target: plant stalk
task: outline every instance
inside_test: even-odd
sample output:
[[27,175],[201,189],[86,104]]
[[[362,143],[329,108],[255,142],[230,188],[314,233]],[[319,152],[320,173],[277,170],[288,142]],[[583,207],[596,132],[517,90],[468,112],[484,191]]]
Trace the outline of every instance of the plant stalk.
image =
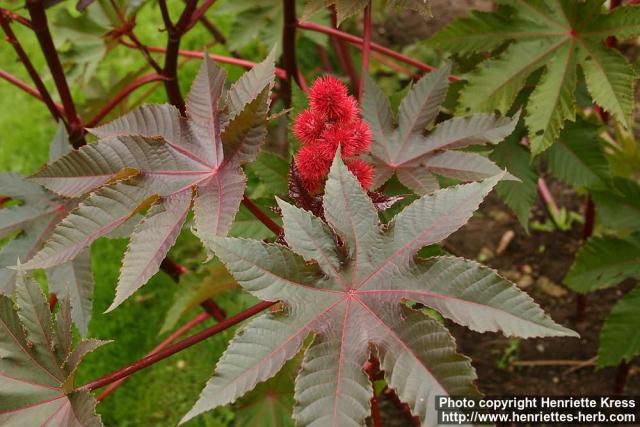
[[358,99],[361,100],[364,92],[364,87],[365,75],[368,74],[369,62],[371,52],[372,20],[372,2],[370,0],[364,10],[363,23],[363,43],[362,50],[361,71],[359,80]]
[[11,27],[9,20],[3,10],[0,14],[0,24],[5,34],[5,38],[13,47],[26,70],[36,87],[40,95],[40,97],[47,107],[55,120],[64,119],[64,116],[57,107],[50,95],[40,76],[16,36]]
[[[205,313],[199,314],[186,323],[165,339],[149,352],[146,356],[150,356],[162,350],[171,344],[178,338],[211,317],[206,311]],[[125,377],[110,384],[96,399],[99,402],[103,400],[117,389],[128,377]]]
[[287,79],[283,81],[282,89],[283,99],[286,108],[291,108],[292,86],[292,80],[295,79],[300,86],[296,56],[296,28],[297,24],[296,15],[295,0],[283,0],[284,22],[282,35],[283,55],[283,66],[287,74]]
[[256,205],[247,196],[243,196],[242,202],[249,211],[277,236],[283,232],[282,228],[276,223]]
[[271,302],[263,301],[236,315],[180,341],[157,352],[141,359],[112,373],[99,378],[77,388],[76,391],[92,391],[106,386],[169,357],[204,340],[225,330],[255,315],[268,308],[273,306],[278,302]]
[[31,22],[35,33],[54,81],[64,108],[67,119],[69,137],[74,149],[86,144],[82,121],[78,115],[66,78],[49,29],[48,22],[45,12],[43,0],[26,0],[26,6],[31,18]]
[[[361,49],[364,42],[362,38],[343,32],[339,30],[327,27],[311,22],[298,22],[298,27],[304,29],[318,32],[334,36],[351,43]],[[433,71],[435,67],[429,65],[413,59],[407,56],[394,51],[381,45],[371,42],[371,49],[386,55],[406,64],[414,66],[422,71],[429,72]],[[453,75],[449,76],[449,81],[456,81],[460,80],[460,77]]]
[[178,55],[181,39],[197,6],[197,0],[188,0],[184,9],[178,21],[175,25],[171,22],[166,2],[166,0],[159,0],[166,30],[168,34],[163,74],[166,79],[165,86],[169,102],[178,108],[183,116],[187,115],[183,97],[180,90],[177,73],[178,65]]
[[[218,62],[240,66],[250,70],[252,68],[258,63],[238,58],[212,54],[208,54],[208,57]],[[205,55],[201,52],[188,50],[178,50],[178,55],[190,58],[202,59]],[[151,52],[166,53],[168,49],[160,47],[147,46],[147,49]],[[287,79],[286,71],[281,68],[276,68],[276,76],[281,79]],[[121,40],[121,44],[130,48],[137,48],[133,45]]]
[[631,364],[623,361],[618,365],[614,386],[614,393],[619,394],[623,393],[627,382],[628,376],[630,370]]
[[190,30],[200,19],[204,17],[204,15],[209,8],[217,1],[215,0],[207,0],[190,16],[190,19],[186,27],[186,31]]
[[15,22],[19,23],[24,26],[30,29],[32,29],[33,28],[30,20],[10,10],[4,8],[0,8],[0,14],[4,16],[8,19]]
[[[30,86],[26,83],[9,73],[5,71],[0,69],[0,77],[34,97],[44,102],[41,93],[36,89]],[[55,108],[61,116],[64,116],[64,108],[61,104],[54,103]]]
[[[348,75],[351,82],[351,87],[355,90],[358,86],[358,80],[351,56],[349,53],[349,48],[344,39],[341,38],[333,34],[329,34],[342,69]],[[331,7],[331,21],[333,29],[338,30],[337,15],[335,7]],[[299,22],[298,24],[299,28],[304,28]]]

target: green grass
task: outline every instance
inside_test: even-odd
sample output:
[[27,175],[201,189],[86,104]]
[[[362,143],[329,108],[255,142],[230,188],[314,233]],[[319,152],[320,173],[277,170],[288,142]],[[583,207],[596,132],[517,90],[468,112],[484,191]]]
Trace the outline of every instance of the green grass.
[[[114,341],[88,356],[78,375],[78,383],[83,383],[113,371],[140,358],[163,338],[157,335],[178,286],[163,273],[159,273],[142,289],[112,313],[102,314],[113,300],[121,258],[127,244],[125,239],[112,240],[101,239],[93,247],[93,265],[96,284],[93,319],[90,325],[90,336]],[[97,407],[106,426],[173,426],[193,405],[232,333],[228,331],[137,373]],[[53,137],[56,126],[44,104],[2,80],[0,86],[0,170],[29,174],[38,170],[46,160],[49,143]],[[138,54],[121,46],[112,51],[96,73],[103,83],[138,69],[144,65]],[[161,26],[157,5],[145,6],[138,18],[137,35],[147,43],[158,46],[165,45],[166,35],[158,30]],[[32,84],[9,43],[0,41],[0,67]],[[46,72],[46,67],[33,33],[14,25],[14,29],[37,69]],[[221,409],[198,418],[187,425],[194,426],[219,426],[228,424],[233,414],[229,409]],[[198,27],[184,40],[183,48],[199,50],[210,38],[204,29]],[[200,61],[189,61],[180,69],[181,85],[184,94],[197,70]],[[190,252],[189,248],[196,244],[189,232],[185,230],[176,250],[177,257]],[[150,102],[167,102],[163,88],[159,86],[146,101]],[[82,106],[87,98],[83,90],[73,86],[74,96]],[[171,5],[175,17],[183,2],[173,1]],[[237,68],[228,68],[233,80],[241,73]],[[232,303],[225,307],[231,312],[238,310],[238,304]],[[52,80],[46,77],[46,84],[54,94]],[[210,52],[224,52],[223,48],[215,47]],[[48,11],[51,17],[60,5]],[[216,22],[224,28],[226,22]],[[185,261],[193,263],[199,261],[192,259]]]

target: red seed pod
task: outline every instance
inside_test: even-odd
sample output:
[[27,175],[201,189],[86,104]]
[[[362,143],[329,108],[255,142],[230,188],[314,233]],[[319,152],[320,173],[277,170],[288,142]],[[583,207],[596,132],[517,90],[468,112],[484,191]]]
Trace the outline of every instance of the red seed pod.
[[308,189],[311,191],[316,191],[328,173],[331,165],[331,160],[323,156],[316,146],[312,145],[306,145],[301,148],[296,155],[296,163],[299,173]]
[[353,159],[351,160],[347,160],[346,163],[347,168],[354,174],[361,184],[365,189],[369,189],[373,181],[373,168],[370,164],[363,160],[359,159]]
[[302,144],[310,144],[314,142],[320,137],[325,125],[324,121],[310,110],[305,110],[296,117],[293,127],[293,134],[299,139]]
[[315,81],[310,90],[310,101],[311,109],[317,116],[334,121],[350,121],[360,112],[354,99],[348,95],[347,88],[341,81],[334,77],[330,76],[324,76]]

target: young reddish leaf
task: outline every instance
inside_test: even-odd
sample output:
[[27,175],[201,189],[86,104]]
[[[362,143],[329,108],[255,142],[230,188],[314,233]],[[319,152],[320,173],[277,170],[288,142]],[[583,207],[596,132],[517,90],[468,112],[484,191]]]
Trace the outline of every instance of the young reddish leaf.
[[[0,249],[0,293],[7,295],[14,293],[16,281],[16,271],[8,268],[15,265],[19,260],[23,262],[29,261],[41,248],[46,240],[50,237],[55,227],[65,215],[77,205],[77,200],[61,198],[16,173],[2,173],[0,177],[0,194],[6,195],[23,202],[21,206],[0,209],[0,236],[19,230],[19,234]],[[82,336],[86,334],[92,311],[93,278],[91,271],[91,260],[89,251],[79,254],[75,259],[71,258],[64,263],[46,271],[50,290],[56,293],[60,298],[69,297],[72,303],[72,317]],[[71,151],[64,125],[60,124],[57,133],[50,146],[49,162],[53,162],[61,156]]]
[[362,365],[370,358],[370,346],[376,347],[388,382],[426,425],[436,424],[435,395],[478,395],[474,385],[475,374],[468,359],[456,353],[454,340],[438,322],[406,307],[404,300],[417,301],[441,311],[443,315],[479,331],[499,331],[516,336],[576,336],[574,332],[554,323],[531,298],[491,270],[470,261],[454,258],[416,259],[417,252],[422,247],[442,240],[462,226],[502,176],[498,175],[484,181],[445,189],[417,200],[382,228],[372,201],[337,153],[329,175],[324,198],[324,211],[328,225],[308,212],[281,201],[287,247],[250,240],[218,237],[212,240],[213,249],[241,286],[258,298],[268,301],[281,301],[285,307],[280,311],[264,314],[248,323],[233,339],[193,409],[183,418],[183,422],[205,411],[234,401],[261,382],[271,378],[301,347],[307,335],[315,333],[314,341],[306,351],[302,369],[296,380],[294,417],[299,425],[361,425],[369,413],[372,388]]
[[4,354],[11,357],[0,357],[0,388],[3,392],[3,398],[0,402],[0,425],[30,425],[101,426],[102,422],[95,412],[95,400],[89,392],[73,392],[73,377],[78,365],[86,353],[93,350],[106,343],[96,340],[82,341],[72,353],[71,346],[70,311],[68,298],[60,300],[60,312],[56,318],[55,332],[46,299],[38,285],[20,272],[17,300],[18,310],[9,297],[0,296],[0,344]]
[[105,235],[149,208],[146,218],[133,230],[127,253],[124,259],[113,309],[145,283],[158,271],[161,261],[174,243],[189,210],[193,206],[196,233],[205,244],[214,236],[227,235],[243,196],[246,180],[240,165],[255,158],[266,135],[266,123],[275,71],[273,53],[229,89],[225,106],[218,105],[222,94],[226,73],[207,57],[194,81],[186,101],[187,117],[182,118],[176,108],[165,105],[149,105],[141,107],[106,125],[92,130],[101,140],[65,155],[35,175],[32,179],[65,196],[78,196],[94,190],[80,206],[59,225],[41,252],[26,264],[25,268],[53,267],[72,258],[99,237]]
[[[449,67],[444,67],[426,75],[414,85],[400,104],[398,128],[394,128],[393,117],[388,100],[371,78],[365,76],[365,91],[362,102],[362,114],[373,133],[374,141],[371,150],[371,163],[376,167],[373,188],[381,186],[395,173],[403,184],[416,193],[422,195],[435,191],[439,187],[435,174],[466,181],[481,180],[498,174],[500,170],[492,161],[476,153],[451,151],[472,145],[499,142],[513,131],[518,121],[518,114],[513,119],[496,117],[492,114],[479,114],[466,117],[456,117],[436,125],[425,137],[423,131],[432,125],[447,94]],[[515,179],[509,174],[504,179]]]

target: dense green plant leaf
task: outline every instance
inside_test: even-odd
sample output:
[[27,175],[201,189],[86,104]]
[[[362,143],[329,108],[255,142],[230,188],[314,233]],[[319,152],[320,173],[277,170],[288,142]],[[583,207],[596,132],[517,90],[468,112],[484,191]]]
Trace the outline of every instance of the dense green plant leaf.
[[95,400],[89,392],[73,390],[75,373],[84,356],[104,344],[104,341],[92,340],[81,341],[72,351],[71,312],[68,298],[61,299],[58,313],[53,324],[46,299],[38,285],[20,271],[17,292],[17,308],[9,297],[0,294],[0,345],[2,352],[0,359],[0,389],[2,396],[0,403],[0,424],[7,426],[56,425],[65,426],[101,426],[102,422],[95,412]]
[[571,268],[564,281],[570,288],[577,292],[584,293],[617,285],[627,278],[634,277],[640,277],[640,235],[636,234],[626,238],[606,237],[592,237],[581,247]]
[[289,163],[274,153],[264,151],[256,158],[257,159],[246,167],[259,178],[260,182],[266,187],[271,194],[286,194],[288,190],[288,183]]
[[[370,0],[306,0],[305,8],[302,19],[307,20],[316,13],[331,6],[335,7],[337,14],[337,20],[339,24],[346,19],[362,11],[367,5]],[[424,16],[431,16],[430,0],[387,0],[387,8],[400,8],[414,11]]]
[[539,154],[556,141],[567,120],[575,120],[575,94],[578,65],[583,70],[592,99],[628,128],[631,122],[635,74],[623,56],[613,49],[605,47],[602,42],[609,36],[619,34],[624,37],[640,34],[640,8],[631,6],[620,7],[616,12],[605,14],[601,12],[602,0],[589,0],[581,2],[542,0],[501,0],[500,4],[508,6],[495,13],[473,13],[469,16],[455,20],[431,39],[432,45],[463,55],[491,51],[508,44],[499,56],[486,60],[468,76],[468,83],[460,98],[460,111],[499,111],[506,113],[531,74],[542,68],[544,72],[527,102],[526,120],[533,154]]
[[499,166],[505,168],[521,181],[502,181],[496,185],[496,191],[500,198],[517,214],[520,224],[528,231],[529,218],[532,207],[537,197],[537,190],[538,172],[537,168],[533,163],[531,153],[521,144],[522,138],[526,133],[523,126],[519,126],[514,133],[496,147],[489,157]]
[[558,140],[547,152],[549,170],[559,179],[575,187],[603,188],[610,174],[607,160],[604,154],[603,143],[599,136],[600,126],[594,125],[579,118],[575,123],[568,123],[566,127],[562,132]]
[[600,341],[598,351],[598,366],[602,367],[607,366],[616,365],[623,361],[630,362],[640,354],[640,287],[636,287],[617,302],[610,313],[605,320],[603,327],[600,334]]
[[462,152],[454,150],[472,145],[488,143],[498,143],[513,131],[518,121],[518,115],[512,119],[497,117],[491,114],[480,114],[467,117],[456,117],[441,123],[431,129],[427,136],[422,135],[426,127],[431,127],[447,94],[449,67],[442,67],[419,80],[409,91],[400,104],[397,130],[394,126],[394,120],[390,105],[386,97],[368,76],[365,81],[365,92],[362,102],[362,113],[372,132],[374,141],[371,150],[372,163],[376,167],[373,188],[381,187],[395,172],[402,184],[418,194],[427,194],[439,188],[436,174],[465,181],[480,180],[497,174],[501,171],[493,162],[478,153]]
[[[16,173],[2,173],[0,177],[0,194],[22,201],[22,205],[0,209],[0,238],[10,233],[19,232],[13,239],[0,248],[0,294],[11,295],[16,288],[17,272],[9,267],[16,265],[18,261],[25,262],[30,260],[41,248],[61,219],[77,206],[77,200],[59,197]],[[91,257],[88,250],[84,250],[60,265],[46,269],[50,293],[54,292],[61,298],[70,297],[72,304],[72,317],[83,337],[86,333],[92,312],[92,297],[94,284],[91,269]],[[62,122],[50,146],[49,161],[53,162],[71,150],[66,132]]]
[[325,188],[324,213],[327,223],[308,212],[279,200],[288,246],[234,238],[216,238],[212,240],[214,250],[241,286],[262,300],[283,302],[283,310],[262,315],[252,321],[237,334],[218,363],[214,377],[207,384],[194,408],[184,417],[183,421],[214,407],[232,402],[261,382],[273,377],[284,364],[298,352],[308,334],[315,333],[314,341],[305,353],[303,367],[296,380],[294,417],[298,425],[360,425],[369,413],[372,388],[362,366],[369,357],[370,344],[376,347],[388,382],[426,425],[434,424],[436,415],[434,400],[435,395],[475,395],[474,372],[468,360],[456,353],[454,340],[439,322],[405,307],[403,300],[409,299],[440,310],[443,315],[478,331],[499,331],[524,337],[576,335],[571,331],[554,323],[531,298],[491,270],[470,261],[451,257],[418,260],[415,253],[422,247],[442,240],[462,226],[501,177],[445,189],[419,199],[403,210],[391,223],[381,228],[375,207],[357,180],[348,170],[337,153]]
[[161,262],[175,241],[190,209],[194,211],[195,233],[206,243],[215,235],[227,235],[243,196],[246,180],[240,165],[255,158],[266,135],[266,122],[274,73],[274,53],[240,78],[229,90],[224,106],[218,105],[223,89],[226,73],[207,57],[194,81],[186,101],[187,119],[181,117],[177,109],[168,105],[145,105],[91,132],[103,139],[72,152],[40,171],[31,179],[64,196],[76,196],[93,191],[55,230],[43,249],[25,264],[25,268],[49,268],[70,260],[91,243],[149,208],[144,219],[135,226],[122,267],[112,310],[144,284],[159,268]]
[[631,180],[623,178],[614,178],[612,184],[609,188],[592,192],[592,196],[595,202],[600,221],[606,226],[619,229],[626,229],[635,230],[640,229],[640,185]]

